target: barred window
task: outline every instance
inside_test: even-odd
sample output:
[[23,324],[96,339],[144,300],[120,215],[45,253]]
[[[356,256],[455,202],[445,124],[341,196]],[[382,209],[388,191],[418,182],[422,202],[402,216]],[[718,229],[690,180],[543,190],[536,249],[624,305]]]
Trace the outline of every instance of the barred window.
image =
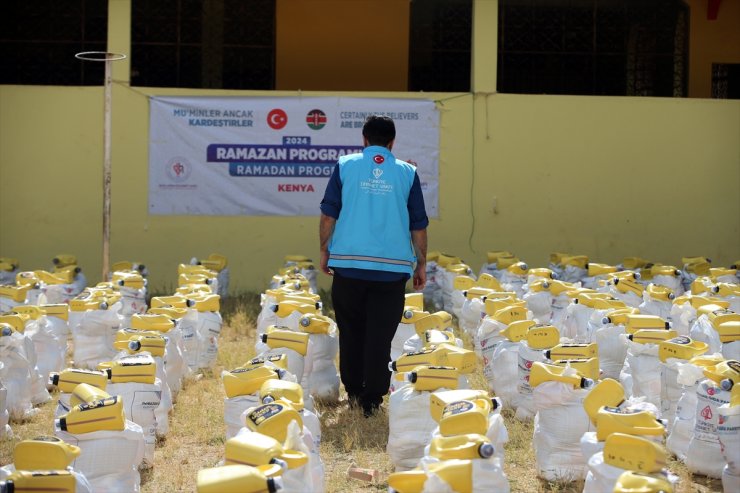
[[86,62],[76,59],[74,54],[85,51],[106,51],[108,2],[99,0],[70,0],[62,2],[55,0],[35,0],[31,1],[12,1],[3,3],[3,13],[0,17],[0,84],[65,85],[103,85],[104,64]]
[[132,39],[131,84],[136,86],[237,89],[273,89],[275,84],[275,0],[132,0]]
[[662,96],[687,97],[688,37],[689,9],[682,0],[499,0],[498,92],[598,95]]
[[719,99],[740,99],[740,64],[713,63],[712,66],[712,98]]
[[465,92],[470,90],[472,21],[472,0],[422,0],[411,2],[409,44],[409,91],[432,91]]

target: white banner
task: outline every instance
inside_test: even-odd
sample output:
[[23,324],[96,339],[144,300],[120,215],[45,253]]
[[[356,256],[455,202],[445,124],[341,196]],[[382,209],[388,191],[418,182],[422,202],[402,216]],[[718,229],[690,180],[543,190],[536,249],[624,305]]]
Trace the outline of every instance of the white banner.
[[384,114],[394,119],[397,134],[393,152],[396,157],[416,165],[422,185],[428,216],[438,217],[439,114],[432,100],[313,97],[309,98],[174,97],[150,98],[149,185],[149,213],[157,215],[318,215],[320,202],[338,157],[362,151],[362,127],[367,114]]

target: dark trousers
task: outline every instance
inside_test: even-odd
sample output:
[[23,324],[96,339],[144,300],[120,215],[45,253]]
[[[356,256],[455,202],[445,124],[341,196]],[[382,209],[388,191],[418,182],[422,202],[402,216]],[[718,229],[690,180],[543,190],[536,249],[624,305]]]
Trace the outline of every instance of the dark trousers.
[[332,298],[339,334],[340,362],[340,372],[341,380],[350,399],[355,400],[367,411],[380,405],[384,395],[388,392],[391,373],[388,367],[391,343],[402,316],[405,299],[405,281],[390,282],[372,281],[341,277],[335,273],[332,285]]

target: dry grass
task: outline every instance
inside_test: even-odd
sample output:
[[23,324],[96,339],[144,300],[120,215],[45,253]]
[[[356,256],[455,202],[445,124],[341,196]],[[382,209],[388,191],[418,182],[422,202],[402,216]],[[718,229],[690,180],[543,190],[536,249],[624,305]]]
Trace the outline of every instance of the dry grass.
[[[188,382],[178,397],[168,437],[158,443],[155,455],[155,468],[142,472],[142,490],[147,493],[194,491],[195,479],[198,470],[216,465],[222,459],[224,447],[223,392],[219,376],[222,369],[234,368],[254,355],[254,322],[259,309],[259,298],[255,293],[231,298],[221,306],[225,321],[220,341],[219,356],[216,367],[198,379]],[[394,470],[385,449],[388,432],[387,414],[383,413],[367,420],[357,411],[349,409],[343,401],[337,407],[317,406],[321,413],[322,435],[321,454],[325,467],[327,492],[362,492],[387,491],[386,476]],[[531,446],[532,424],[519,422],[508,412],[503,412],[510,439],[506,447],[506,470],[513,492],[582,492],[583,483],[551,483],[538,479]],[[52,433],[54,401],[41,407],[38,415],[26,423],[12,424],[16,439],[0,443],[0,464],[11,463],[13,446],[18,440]],[[669,468],[681,477],[680,492],[717,492],[722,490],[720,481],[690,475],[682,463],[670,461]],[[346,471],[354,463],[361,467],[376,469],[381,472],[381,480],[374,484],[347,478]],[[482,372],[474,374],[471,383],[475,388],[486,388]]]

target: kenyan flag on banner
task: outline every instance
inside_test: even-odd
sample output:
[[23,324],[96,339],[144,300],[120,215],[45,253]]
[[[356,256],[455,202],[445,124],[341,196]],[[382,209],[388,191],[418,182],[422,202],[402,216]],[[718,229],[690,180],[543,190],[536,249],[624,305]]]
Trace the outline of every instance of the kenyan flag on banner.
[[323,128],[326,124],[327,120],[326,114],[322,111],[318,109],[314,109],[309,111],[306,117],[306,122],[309,128],[313,130],[319,130]]

